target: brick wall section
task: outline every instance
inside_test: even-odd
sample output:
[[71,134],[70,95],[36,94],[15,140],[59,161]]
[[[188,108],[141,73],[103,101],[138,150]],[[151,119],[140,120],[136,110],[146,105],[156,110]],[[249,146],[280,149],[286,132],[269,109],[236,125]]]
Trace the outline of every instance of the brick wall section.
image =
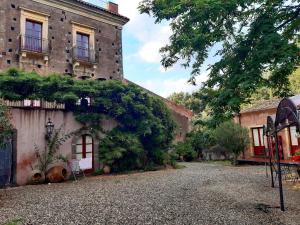
[[[31,0],[1,0],[0,11],[0,16],[1,20],[0,25],[0,70],[5,70],[10,67],[19,67],[28,71],[35,71],[41,74],[57,73],[62,74],[72,74],[73,67],[71,54],[72,50],[72,26],[71,21],[75,21],[88,26],[96,28],[95,33],[95,37],[96,69],[90,66],[83,66],[78,70],[87,71],[92,75],[92,79],[102,78],[109,79],[121,79],[123,76],[122,51],[122,23],[118,26],[91,19],[75,13],[44,5]],[[47,65],[42,58],[31,58],[27,57],[21,60],[19,53],[20,15],[20,7],[22,7],[39,12],[45,13],[50,15],[49,22],[49,30],[48,39],[50,46],[49,60]],[[55,2],[61,2],[59,0]]]

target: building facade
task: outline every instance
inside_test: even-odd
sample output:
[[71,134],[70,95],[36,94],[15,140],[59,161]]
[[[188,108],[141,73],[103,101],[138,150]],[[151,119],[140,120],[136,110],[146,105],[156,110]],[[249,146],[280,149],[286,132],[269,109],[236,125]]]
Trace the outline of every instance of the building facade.
[[[2,0],[0,6],[0,71],[5,71],[11,67],[15,67],[29,72],[33,71],[44,76],[55,73],[73,77],[79,79],[108,80],[112,79],[126,81],[123,77],[122,45],[122,29],[129,19],[118,13],[118,5],[108,2],[104,8],[86,3],[80,0]],[[13,140],[12,169],[11,182],[20,185],[27,184],[36,163],[36,155],[35,146],[41,149],[46,145],[45,134],[45,125],[49,118],[56,128],[64,125],[65,132],[75,132],[76,135],[61,146],[60,153],[69,159],[90,159],[91,172],[101,168],[98,158],[98,152],[99,138],[94,137],[93,132],[75,120],[73,113],[65,110],[64,105],[37,100],[25,100],[17,102],[5,102],[11,108],[12,120],[15,131]],[[166,104],[170,109],[178,126],[175,142],[184,140],[186,133],[190,131],[191,125],[192,112],[171,102],[165,100]],[[107,118],[100,121],[102,129],[109,131],[118,125],[116,121]]]
[[[241,154],[240,159],[245,160],[253,161],[261,159],[265,157],[265,149],[268,148],[268,142],[266,137],[263,132],[263,127],[267,122],[267,117],[270,116],[275,120],[276,113],[277,107],[280,101],[279,99],[263,101],[249,108],[242,110],[240,114],[235,116],[235,122],[240,124],[244,127],[249,128],[249,135],[251,143],[247,149]],[[295,154],[296,150],[300,149],[300,139],[296,131],[296,127],[292,126],[283,130],[279,132],[278,136],[279,140],[279,146],[281,158],[283,160],[290,160]],[[299,102],[300,96],[293,96],[292,98],[295,102]],[[297,105],[298,108],[300,105]]]
[[122,79],[123,75],[122,54],[122,26],[128,22],[128,18],[120,15],[116,4],[109,2],[106,9],[89,4],[79,0],[2,0],[0,7],[0,69],[4,70],[10,67],[16,67],[29,71],[35,71],[40,74],[49,74],[53,73],[64,74],[80,79],[97,79],[101,80],[114,79]]

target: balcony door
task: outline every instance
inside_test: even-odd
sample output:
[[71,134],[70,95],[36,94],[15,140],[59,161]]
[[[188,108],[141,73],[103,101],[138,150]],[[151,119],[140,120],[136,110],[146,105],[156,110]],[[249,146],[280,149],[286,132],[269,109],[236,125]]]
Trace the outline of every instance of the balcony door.
[[87,60],[89,59],[89,35],[77,32],[76,37],[76,41],[77,55],[78,59]]
[[29,51],[42,52],[42,23],[37,22],[29,20],[26,20],[26,27],[24,41],[25,39],[25,49]]

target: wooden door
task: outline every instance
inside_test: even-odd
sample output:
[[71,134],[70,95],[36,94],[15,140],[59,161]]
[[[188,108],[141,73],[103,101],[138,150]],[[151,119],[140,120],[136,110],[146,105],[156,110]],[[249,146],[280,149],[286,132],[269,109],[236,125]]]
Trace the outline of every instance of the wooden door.
[[252,128],[253,145],[254,151],[254,155],[257,156],[264,156],[264,150],[265,150],[263,134],[263,129],[262,127],[258,127],[256,128]]

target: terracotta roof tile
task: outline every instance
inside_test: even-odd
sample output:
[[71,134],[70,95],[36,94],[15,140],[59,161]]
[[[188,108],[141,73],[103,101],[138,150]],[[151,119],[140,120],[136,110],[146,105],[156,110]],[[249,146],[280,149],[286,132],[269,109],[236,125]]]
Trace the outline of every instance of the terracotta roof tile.
[[[249,107],[241,111],[240,113],[244,113],[260,111],[271,109],[273,109],[277,108],[278,105],[281,100],[282,99],[273,99],[269,100],[264,100],[260,101]],[[299,109],[300,103],[300,95],[296,95],[296,96],[289,97]]]

